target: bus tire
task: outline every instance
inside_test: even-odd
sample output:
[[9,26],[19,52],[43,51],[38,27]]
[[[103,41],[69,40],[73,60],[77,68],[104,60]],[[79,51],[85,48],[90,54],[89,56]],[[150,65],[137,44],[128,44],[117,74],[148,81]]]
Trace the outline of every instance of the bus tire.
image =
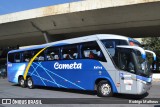
[[34,84],[32,79],[33,78],[29,77],[27,79],[27,85],[29,89],[33,89],[34,88]]
[[110,84],[107,80],[103,80],[99,82],[97,88],[97,95],[101,97],[109,97],[113,95],[113,93],[112,88]]
[[19,80],[19,85],[23,88],[27,87],[26,86],[26,82],[23,77],[20,77]]

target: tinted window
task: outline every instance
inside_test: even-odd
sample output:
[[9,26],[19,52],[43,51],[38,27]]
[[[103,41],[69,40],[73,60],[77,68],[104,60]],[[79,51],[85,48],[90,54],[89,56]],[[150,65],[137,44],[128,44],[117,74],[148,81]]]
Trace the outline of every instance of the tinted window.
[[59,48],[53,47],[49,48],[46,50],[46,58],[47,62],[49,60],[59,60],[60,59]]
[[31,60],[32,56],[32,51],[26,51],[24,52],[23,53],[23,62],[29,62]]
[[17,62],[21,62],[21,55],[22,54],[18,53],[13,54],[15,55],[15,59],[14,62],[19,63]]
[[103,43],[112,57],[115,55],[115,49],[117,45],[128,45],[127,41],[123,40],[110,39],[108,40],[102,40]]
[[[42,52],[36,57],[34,61],[44,61],[45,60],[45,56],[44,51]],[[32,57],[34,57],[37,53],[41,51],[41,49],[36,49],[38,50],[34,50],[32,53]]]
[[10,53],[9,55],[8,53],[8,61],[12,63],[14,62],[14,53]]
[[135,73],[136,70],[135,69],[134,59],[133,58],[132,51],[128,49],[118,49],[119,51],[119,64],[118,65],[120,66],[118,66],[120,69],[128,72]]
[[98,60],[102,61],[106,61],[104,56],[100,48],[97,43],[98,42],[86,42],[88,43],[84,43],[80,45],[81,49],[82,58],[86,59],[86,58]]
[[118,45],[128,45],[127,41],[125,40],[116,40],[120,42],[119,43]]
[[62,49],[62,58],[66,60],[74,59],[78,59],[79,57],[77,46],[78,45],[73,44],[75,45],[64,46]]

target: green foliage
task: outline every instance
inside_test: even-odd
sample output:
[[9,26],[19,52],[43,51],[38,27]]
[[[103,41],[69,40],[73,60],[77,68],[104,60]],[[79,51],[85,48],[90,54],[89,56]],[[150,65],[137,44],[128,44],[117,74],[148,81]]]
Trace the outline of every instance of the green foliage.
[[144,48],[147,49],[154,51],[160,51],[160,37],[150,37],[146,38],[143,38],[142,40],[142,44],[144,44]]
[[[160,57],[160,37],[149,37],[147,38],[143,38],[142,40],[142,44],[144,44],[144,49],[150,50],[155,52],[157,56],[157,60],[159,63]],[[150,57],[149,60],[151,60]]]

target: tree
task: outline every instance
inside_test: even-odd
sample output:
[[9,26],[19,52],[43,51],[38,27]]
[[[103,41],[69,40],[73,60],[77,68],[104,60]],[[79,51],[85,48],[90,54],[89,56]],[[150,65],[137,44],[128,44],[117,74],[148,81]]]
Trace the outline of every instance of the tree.
[[[157,60],[158,60],[160,59],[160,37],[149,37],[147,38],[143,38],[142,40],[142,44],[144,44],[144,49],[151,50],[155,52],[157,56]],[[160,61],[158,61],[158,62],[159,62]]]
[[142,44],[144,44],[144,48],[149,50],[156,51],[160,51],[160,37],[150,37],[146,38],[143,38],[142,40]]

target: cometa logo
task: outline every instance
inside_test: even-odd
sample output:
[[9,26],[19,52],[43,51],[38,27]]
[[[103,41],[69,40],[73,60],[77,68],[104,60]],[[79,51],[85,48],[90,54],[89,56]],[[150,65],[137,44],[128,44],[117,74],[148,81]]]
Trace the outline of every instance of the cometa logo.
[[76,63],[76,62],[69,64],[61,64],[57,62],[54,64],[54,68],[57,69],[82,69],[82,63]]

